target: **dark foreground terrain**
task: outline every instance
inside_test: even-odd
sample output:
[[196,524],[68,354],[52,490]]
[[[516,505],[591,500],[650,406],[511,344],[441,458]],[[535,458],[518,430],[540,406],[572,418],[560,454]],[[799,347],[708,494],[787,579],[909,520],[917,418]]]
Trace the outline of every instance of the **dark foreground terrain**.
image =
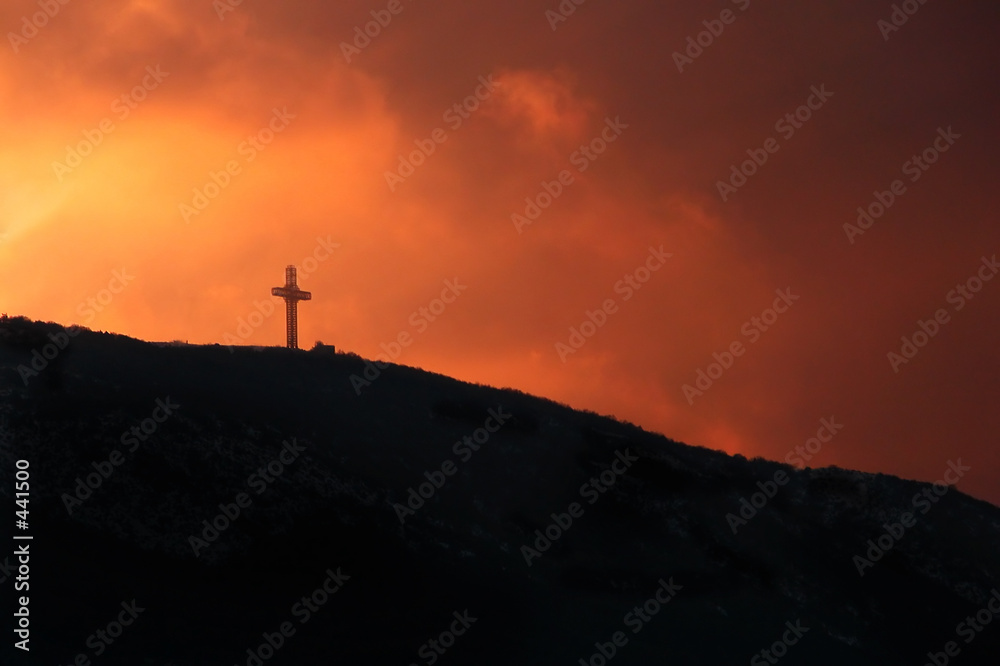
[[[17,610],[13,526],[15,460],[30,462],[30,528],[30,584],[30,656],[11,647],[17,636],[5,630],[0,663],[173,665],[350,664],[557,665],[724,664],[887,665],[958,664],[1000,664],[1000,622],[988,605],[1000,583],[1000,509],[955,490],[851,470],[795,468],[684,445],[630,425],[509,390],[477,386],[397,365],[379,372],[357,356],[320,351],[157,345],[84,330],[70,337],[58,326],[11,319],[0,323],[0,494],[3,506],[0,596],[5,619]],[[729,523],[753,494],[761,507],[734,531]],[[41,367],[49,343],[67,345]],[[357,393],[350,376],[375,378]]]

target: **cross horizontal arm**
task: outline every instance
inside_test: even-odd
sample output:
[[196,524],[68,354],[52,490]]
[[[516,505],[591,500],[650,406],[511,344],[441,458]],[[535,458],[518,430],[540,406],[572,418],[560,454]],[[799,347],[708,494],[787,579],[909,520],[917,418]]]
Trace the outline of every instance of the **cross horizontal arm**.
[[272,288],[272,295],[281,297],[286,299],[299,300],[311,300],[311,292],[299,290],[300,289],[290,289],[282,287]]

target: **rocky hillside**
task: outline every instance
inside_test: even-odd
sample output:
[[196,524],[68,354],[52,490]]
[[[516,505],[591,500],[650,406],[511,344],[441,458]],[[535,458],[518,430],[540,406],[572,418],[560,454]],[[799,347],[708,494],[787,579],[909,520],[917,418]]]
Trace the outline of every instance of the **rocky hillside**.
[[[761,664],[856,665],[995,664],[1000,647],[1000,591],[1000,509],[951,488],[833,468],[805,469],[688,446],[631,425],[510,390],[473,385],[403,366],[378,367],[352,354],[153,343],[10,318],[0,325],[0,495],[13,525],[15,461],[30,464],[30,547],[30,658],[5,637],[2,664],[265,665],[374,664],[532,665]],[[8,544],[0,555],[4,611],[16,605],[17,560]],[[945,484],[959,480],[963,463],[955,460]]]

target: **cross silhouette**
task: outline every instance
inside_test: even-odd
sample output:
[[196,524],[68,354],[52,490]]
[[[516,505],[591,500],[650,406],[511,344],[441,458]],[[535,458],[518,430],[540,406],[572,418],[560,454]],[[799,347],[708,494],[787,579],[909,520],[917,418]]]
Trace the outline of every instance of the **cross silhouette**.
[[282,287],[272,288],[271,293],[284,299],[286,304],[286,313],[287,347],[291,349],[297,349],[297,303],[301,300],[311,300],[311,292],[300,290],[297,284],[297,273],[295,265],[288,265],[286,269],[286,284]]

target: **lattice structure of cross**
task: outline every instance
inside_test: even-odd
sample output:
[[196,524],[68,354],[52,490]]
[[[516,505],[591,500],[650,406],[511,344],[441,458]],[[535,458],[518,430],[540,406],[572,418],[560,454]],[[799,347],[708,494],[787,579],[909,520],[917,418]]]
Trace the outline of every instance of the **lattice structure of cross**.
[[287,348],[298,349],[297,334],[297,302],[303,300],[311,300],[311,292],[300,290],[297,284],[297,274],[295,265],[288,265],[286,269],[286,284],[282,287],[276,287],[271,290],[272,295],[284,298],[286,305]]

